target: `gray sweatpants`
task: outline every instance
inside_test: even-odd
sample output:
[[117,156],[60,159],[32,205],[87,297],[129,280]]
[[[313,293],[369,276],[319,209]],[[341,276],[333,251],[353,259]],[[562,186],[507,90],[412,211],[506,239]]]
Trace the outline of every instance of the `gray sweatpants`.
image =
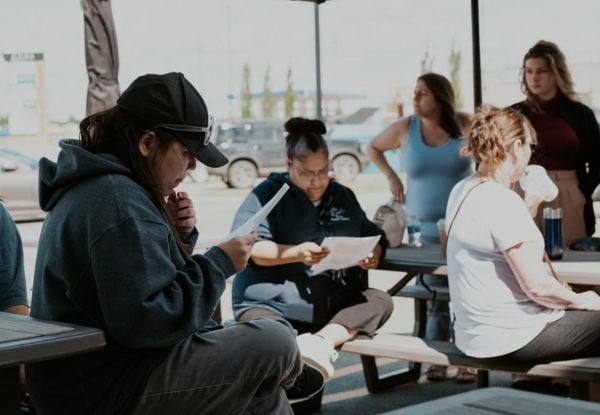
[[225,328],[198,335],[193,335],[173,348],[162,363],[152,371],[142,394],[131,415],[198,414],[293,414],[284,390],[292,385],[302,368],[302,364],[292,329],[281,322],[266,320],[257,320],[249,322],[239,323]]

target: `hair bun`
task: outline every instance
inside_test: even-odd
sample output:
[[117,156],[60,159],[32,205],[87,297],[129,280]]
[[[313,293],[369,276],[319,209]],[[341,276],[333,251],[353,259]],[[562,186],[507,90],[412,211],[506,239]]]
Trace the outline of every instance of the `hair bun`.
[[290,119],[285,123],[284,127],[287,132],[291,134],[293,133],[304,134],[311,133],[322,134],[326,134],[326,128],[325,124],[321,121],[317,119],[313,119],[313,120],[300,117],[295,117]]

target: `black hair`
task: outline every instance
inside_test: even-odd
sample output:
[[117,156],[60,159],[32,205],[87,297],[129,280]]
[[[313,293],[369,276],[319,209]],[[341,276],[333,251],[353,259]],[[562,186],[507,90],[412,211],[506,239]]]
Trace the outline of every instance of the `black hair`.
[[288,133],[285,138],[286,142],[286,151],[288,160],[295,160],[293,159],[303,160],[307,157],[309,152],[311,153],[322,152],[328,159],[329,153],[327,143],[323,135],[327,132],[325,124],[321,121],[316,119],[313,120],[300,117],[295,117],[290,119],[285,123],[284,128]]
[[145,132],[154,131],[158,139],[158,149],[154,163],[159,163],[176,138],[167,134],[157,132],[146,122],[117,106],[110,109],[93,114],[82,120],[79,127],[80,131],[80,141],[82,148],[96,154],[102,153],[111,154],[117,157],[127,165],[131,172],[131,178],[150,193],[153,202],[169,221],[170,227],[179,247],[185,255],[190,255],[189,249],[181,239],[177,230],[175,218],[173,218],[166,207],[166,201],[158,184],[158,179],[153,171],[149,167],[139,151],[139,140]]
[[441,106],[441,113],[440,126],[449,134],[450,138],[458,139],[463,136],[463,133],[458,120],[455,108],[455,95],[451,83],[442,75],[434,73],[426,73],[417,78],[425,83],[427,87],[433,94],[436,101]]

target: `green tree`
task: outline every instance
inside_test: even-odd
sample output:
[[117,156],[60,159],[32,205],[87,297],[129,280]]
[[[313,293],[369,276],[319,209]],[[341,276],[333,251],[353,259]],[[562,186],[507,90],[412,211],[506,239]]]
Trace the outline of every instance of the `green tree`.
[[263,117],[266,119],[270,119],[274,117],[275,113],[275,102],[272,93],[270,78],[270,71],[271,69],[269,64],[265,73],[264,79],[263,90],[262,105]]
[[460,80],[460,70],[462,58],[461,52],[455,48],[455,44],[453,39],[451,50],[449,55],[450,73],[450,81],[452,85],[454,91],[455,97],[455,103],[456,109],[462,109],[463,105],[462,94]]
[[250,76],[251,74],[249,64],[245,63],[243,67],[242,80],[241,92],[240,96],[241,102],[241,119],[249,119],[253,117],[252,112],[252,101],[250,81]]
[[287,86],[284,95],[284,99],[285,119],[292,117],[294,110],[295,95],[293,87],[292,76],[292,69],[290,64],[287,72]]
[[421,74],[432,72],[433,60],[435,59],[432,57],[430,57],[429,50],[429,44],[427,44],[424,53],[423,57],[420,63],[421,69]]

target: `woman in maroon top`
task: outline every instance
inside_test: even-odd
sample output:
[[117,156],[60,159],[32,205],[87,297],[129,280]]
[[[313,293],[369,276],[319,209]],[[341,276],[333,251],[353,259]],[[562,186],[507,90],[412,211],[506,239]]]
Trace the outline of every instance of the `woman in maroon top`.
[[600,181],[599,175],[600,161],[600,133],[593,111],[577,99],[565,57],[556,44],[543,40],[536,43],[526,54],[523,60],[521,88],[527,99],[512,106],[527,116],[536,131],[538,144],[530,160],[530,164],[538,164],[545,168],[559,190],[559,195],[553,202],[541,204],[534,220],[542,230],[542,219],[541,210],[545,207],[561,207],[563,216],[563,244],[578,238],[592,235],[595,230],[595,219],[591,195]]

